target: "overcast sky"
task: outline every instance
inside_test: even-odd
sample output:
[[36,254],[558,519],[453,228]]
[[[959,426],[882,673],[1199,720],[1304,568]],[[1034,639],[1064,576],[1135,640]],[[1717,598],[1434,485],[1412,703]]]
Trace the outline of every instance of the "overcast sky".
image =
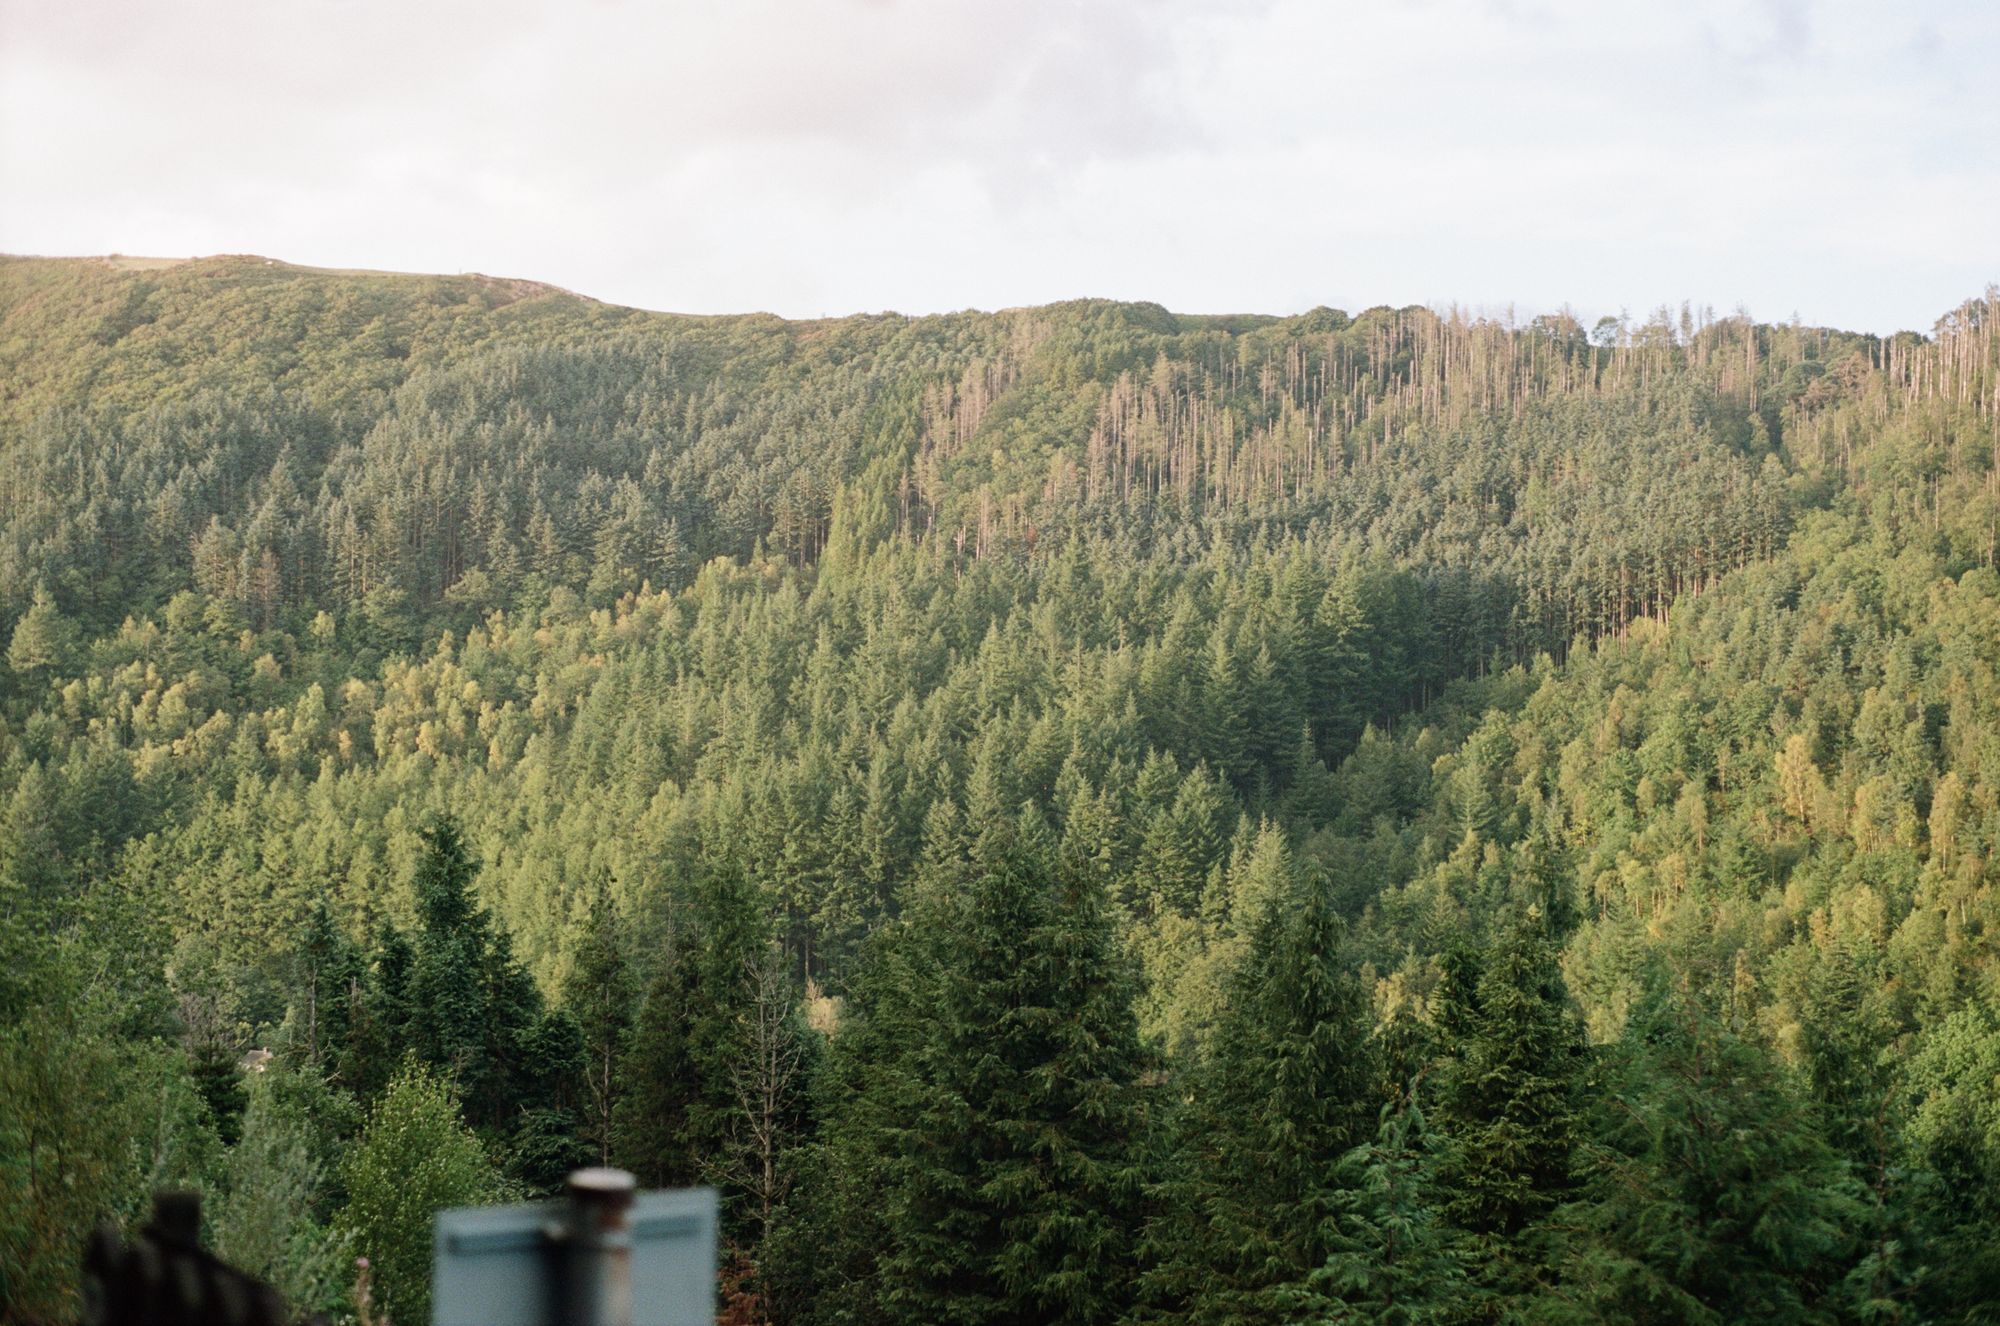
[[617,303],[701,313],[767,309],[788,315],[1003,307],[1088,295],[1155,300],[1179,311],[1264,311],[1417,303],[1641,315],[1669,301],[1873,330],[1920,329],[2000,274],[2000,3],[1773,0],[1267,0],[700,0],[0,0],[0,251],[164,255],[253,252],[309,264],[534,277]]

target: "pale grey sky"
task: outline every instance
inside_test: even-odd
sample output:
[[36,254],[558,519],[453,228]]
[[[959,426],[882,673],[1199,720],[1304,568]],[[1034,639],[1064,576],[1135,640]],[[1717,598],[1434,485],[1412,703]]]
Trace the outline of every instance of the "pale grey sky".
[[2000,275],[2000,3],[1935,0],[1402,0],[705,0],[0,0],[0,252],[175,255],[252,251],[299,263],[534,277],[614,302],[699,313],[767,309],[787,315],[1021,305],[1086,295],[1155,300],[1180,311],[1264,311],[1416,303],[1634,313],[1683,300],[1869,330],[1920,329]]

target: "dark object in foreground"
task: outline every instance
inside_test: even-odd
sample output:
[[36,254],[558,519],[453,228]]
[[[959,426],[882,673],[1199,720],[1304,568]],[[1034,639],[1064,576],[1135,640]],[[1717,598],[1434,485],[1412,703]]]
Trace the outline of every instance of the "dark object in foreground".
[[200,1196],[194,1192],[170,1190],[157,1193],[151,1221],[127,1240],[112,1225],[101,1226],[88,1242],[84,1256],[83,1319],[87,1326],[281,1326],[291,1321],[281,1297],[267,1284],[222,1262],[199,1246]]

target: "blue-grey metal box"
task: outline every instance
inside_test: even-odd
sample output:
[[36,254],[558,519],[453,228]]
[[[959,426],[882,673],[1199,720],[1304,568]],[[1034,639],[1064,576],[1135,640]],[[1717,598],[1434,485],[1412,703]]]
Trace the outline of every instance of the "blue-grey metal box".
[[[560,1326],[567,1318],[557,1300],[561,1253],[550,1232],[564,1229],[571,1207],[559,1200],[519,1205],[455,1209],[439,1212],[434,1225],[433,1326]],[[633,1326],[713,1326],[715,1306],[718,1198],[712,1189],[639,1193],[630,1211]]]

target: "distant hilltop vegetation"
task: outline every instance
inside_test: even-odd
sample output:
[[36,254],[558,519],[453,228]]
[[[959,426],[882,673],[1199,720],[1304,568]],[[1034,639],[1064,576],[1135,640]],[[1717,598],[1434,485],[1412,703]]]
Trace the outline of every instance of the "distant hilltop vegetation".
[[306,1311],[426,1319],[433,1210],[545,1194],[583,1163],[719,1189],[730,1322],[1983,1322],[2000,1290],[2000,290],[1891,338],[1666,308],[1644,319],[1500,321],[1417,307],[1214,318],[1096,299],[988,313],[789,320],[643,313],[520,280],[324,271],[241,257],[0,260],[0,1278],[9,1322],[74,1318],[85,1235],[143,1212],[153,1186],[198,1187],[212,1250]]

